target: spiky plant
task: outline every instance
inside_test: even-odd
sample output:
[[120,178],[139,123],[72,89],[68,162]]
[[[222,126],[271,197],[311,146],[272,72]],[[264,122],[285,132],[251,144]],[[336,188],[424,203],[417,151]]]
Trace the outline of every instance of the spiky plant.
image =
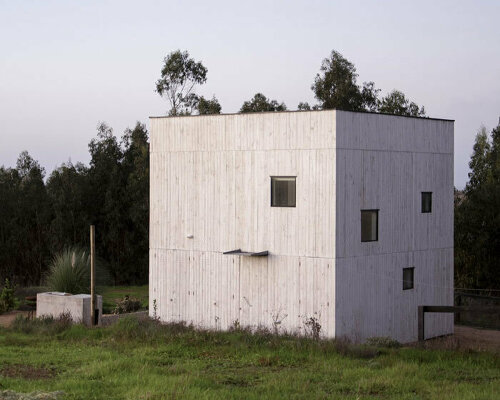
[[[75,294],[84,293],[88,293],[90,288],[90,255],[87,251],[77,248],[68,248],[57,254],[52,259],[46,279],[46,285],[50,290]],[[96,285],[106,285],[109,281],[109,275],[107,271],[99,260],[96,264]]]

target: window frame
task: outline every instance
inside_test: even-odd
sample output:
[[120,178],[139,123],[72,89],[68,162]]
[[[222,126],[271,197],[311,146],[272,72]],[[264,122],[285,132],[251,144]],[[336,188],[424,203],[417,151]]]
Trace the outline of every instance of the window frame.
[[[414,289],[415,285],[414,283],[415,271],[415,267],[404,267],[402,272],[403,274],[402,287],[403,291],[410,290]],[[405,280],[405,271],[407,271],[407,270],[411,271],[411,281]],[[409,283],[410,281],[411,283],[411,287],[405,286],[405,284]]]
[[[421,192],[421,213],[424,214],[428,213],[432,213],[432,196],[433,192],[426,191],[424,192],[425,191]],[[429,211],[425,211],[424,208],[424,196],[427,196],[425,195],[429,195]]]
[[[297,196],[297,176],[288,175],[286,176],[277,175],[273,175],[271,176],[270,177],[270,203],[271,207],[282,208],[296,208],[297,200],[296,202]],[[293,182],[295,186],[295,193],[293,205],[275,205],[273,199],[274,201],[273,192],[273,183],[277,178],[280,179],[284,179],[288,180],[293,181]]]
[[[379,209],[361,209],[360,218],[361,242],[364,243],[376,242],[379,241]],[[375,239],[367,240],[363,240],[363,212],[375,212],[376,214],[376,230],[375,228],[376,235]]]

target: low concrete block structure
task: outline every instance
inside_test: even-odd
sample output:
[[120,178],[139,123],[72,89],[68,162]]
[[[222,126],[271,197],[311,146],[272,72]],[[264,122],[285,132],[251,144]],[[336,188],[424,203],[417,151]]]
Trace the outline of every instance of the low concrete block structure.
[[[71,315],[73,321],[77,323],[82,323],[87,326],[91,326],[91,309],[90,305],[91,296],[88,294],[81,294],[73,295],[61,292],[46,292],[37,294],[37,300],[36,317],[51,316],[55,318],[59,317],[61,314],[68,313]],[[102,296],[96,294],[96,314],[98,318],[97,325],[101,325],[102,307]]]

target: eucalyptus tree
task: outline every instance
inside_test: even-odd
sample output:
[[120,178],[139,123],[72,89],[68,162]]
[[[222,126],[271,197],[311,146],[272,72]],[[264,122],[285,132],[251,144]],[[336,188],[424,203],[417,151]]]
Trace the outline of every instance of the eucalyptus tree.
[[377,97],[379,90],[375,89],[374,82],[365,82],[361,87],[357,83],[357,75],[355,66],[338,52],[333,50],[329,58],[325,58],[322,62],[319,73],[316,76],[313,84],[311,87],[322,109],[337,109],[351,111],[375,111],[377,108]]
[[406,97],[404,93],[398,90],[393,90],[379,101],[378,108],[378,112],[387,113],[408,116],[425,117],[426,115],[424,106],[420,107],[415,103],[411,101]]
[[466,184],[463,197],[455,203],[455,285],[459,287],[466,287],[496,289],[500,288],[500,276],[498,272],[498,261],[500,257],[500,123],[488,136],[486,130],[483,126],[477,134],[469,166],[470,167],[469,180]]
[[200,61],[196,62],[193,58],[190,58],[189,53],[185,51],[176,50],[167,55],[164,59],[164,64],[161,71],[161,76],[156,83],[156,90],[159,95],[167,98],[170,103],[171,107],[168,114],[173,116],[191,114],[195,108],[199,100],[194,90],[197,85],[205,84],[207,77],[207,69]]
[[123,263],[120,268],[120,279],[129,283],[146,283],[148,278],[149,230],[149,148],[148,133],[144,124],[137,122],[133,129],[127,129],[122,137],[123,158],[122,167],[125,178],[125,188],[126,196],[123,200],[125,204],[125,211],[123,218],[125,222],[123,235],[125,244],[124,250],[125,254]]
[[252,99],[244,102],[240,109],[240,113],[261,112],[285,111],[287,110],[286,106],[283,102],[279,103],[275,100],[271,100],[269,99],[261,93],[256,93]]
[[202,96],[198,98],[198,102],[196,107],[199,114],[200,115],[216,114],[220,114],[221,112],[221,106],[218,100],[213,95],[212,99],[206,99]]

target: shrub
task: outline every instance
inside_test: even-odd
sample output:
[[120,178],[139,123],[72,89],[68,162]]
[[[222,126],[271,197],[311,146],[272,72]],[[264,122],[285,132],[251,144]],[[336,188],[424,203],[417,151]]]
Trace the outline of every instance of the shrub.
[[14,293],[14,289],[11,285],[8,279],[7,280],[6,278],[4,287],[0,293],[0,314],[7,312],[15,308],[16,306],[16,299]]
[[[82,293],[88,293],[90,290],[90,254],[84,250],[75,248],[69,248],[55,255],[49,267],[49,271],[46,278],[46,284],[49,289],[53,291],[63,292],[75,294]],[[98,259],[96,262],[96,285],[105,286],[109,281],[109,274]]]
[[125,297],[117,303],[115,308],[113,312],[115,314],[120,314],[133,312],[138,311],[141,307],[141,301],[138,299],[134,298],[130,298],[129,295],[125,295]]
[[398,341],[393,339],[389,337],[372,337],[367,339],[366,344],[371,346],[387,348],[399,348],[401,345]]
[[18,314],[12,325],[12,329],[15,331],[29,334],[32,333],[39,333],[51,335],[60,333],[71,327],[73,323],[72,318],[70,313],[63,313],[56,318],[49,316],[47,316],[35,319],[30,319]]
[[39,391],[28,393],[20,393],[9,390],[0,391],[0,399],[9,400],[55,400],[60,399],[64,397],[64,391],[48,392],[43,392]]

